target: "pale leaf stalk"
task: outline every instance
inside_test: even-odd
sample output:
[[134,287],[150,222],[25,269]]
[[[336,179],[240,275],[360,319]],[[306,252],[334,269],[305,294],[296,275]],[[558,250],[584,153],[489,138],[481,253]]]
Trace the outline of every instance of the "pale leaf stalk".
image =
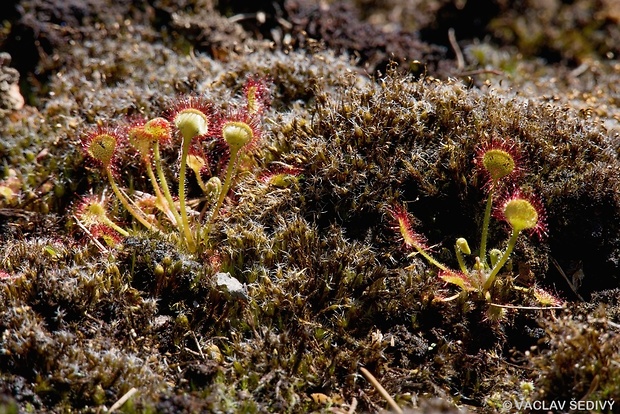
[[501,269],[506,263],[516,244],[517,239],[520,233],[520,231],[513,229],[513,230],[506,249],[499,260],[496,264],[491,271],[484,284],[483,289],[484,291],[488,291],[492,286],[495,278]]
[[109,181],[113,191],[121,203],[128,212],[149,230],[154,231],[161,231],[154,224],[150,222],[145,218],[143,213],[135,209],[129,202],[115,183],[111,170],[108,168],[106,171]]
[[159,149],[159,142],[155,142],[153,152],[157,174],[163,192],[166,200],[171,211],[176,221],[176,224],[180,231],[183,237],[183,226],[181,217],[178,212],[177,208],[172,198],[168,184],[162,167],[160,150]]
[[194,238],[191,232],[187,211],[186,200],[186,189],[185,184],[187,165],[187,158],[192,138],[194,137],[182,133],[183,137],[182,144],[181,162],[179,176],[179,191],[180,213],[182,224],[182,229],[186,239],[188,249],[194,252],[196,247]]
[[172,220],[176,220],[173,214],[170,209],[170,206],[167,205],[167,201],[164,195],[163,195],[160,187],[155,176],[152,166],[149,160],[145,159],[146,171],[152,186],[156,195],[157,200],[166,214],[167,217]]
[[107,217],[103,216],[98,219],[103,223],[119,233],[120,234],[125,237],[129,237],[129,232],[119,226]]
[[225,180],[216,203],[212,214],[207,224],[206,224],[204,236],[206,238],[210,232],[212,224],[218,215],[219,211],[228,192],[231,185],[232,179],[236,169],[238,155],[240,148],[231,147],[231,150],[229,162],[226,173]]
[[[428,253],[425,249],[420,246],[416,244],[413,244],[413,246],[417,251],[417,252],[421,255],[431,264],[442,270],[447,271],[449,271],[449,268],[440,262],[438,261]],[[415,253],[408,255],[410,256],[415,254]]]
[[479,256],[482,264],[485,268],[488,268],[486,256],[488,233],[490,223],[490,219],[492,208],[493,200],[495,185],[498,182],[496,181],[492,183],[490,188],[485,210],[482,227],[482,231]]
[[207,189],[205,184],[204,181],[201,176],[200,171],[196,171],[196,179],[198,183],[204,194],[207,194]]
[[464,257],[462,252],[458,246],[455,246],[455,250],[458,263],[461,270],[464,274],[468,274],[467,268],[464,261]]

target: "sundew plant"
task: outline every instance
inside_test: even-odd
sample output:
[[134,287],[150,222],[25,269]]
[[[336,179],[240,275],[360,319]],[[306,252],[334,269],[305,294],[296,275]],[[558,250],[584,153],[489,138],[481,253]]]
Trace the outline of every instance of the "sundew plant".
[[[438,277],[448,283],[456,285],[466,292],[477,292],[487,300],[491,300],[491,291],[498,275],[508,261],[521,234],[525,232],[536,235],[540,238],[547,234],[544,206],[536,196],[525,193],[515,184],[515,180],[521,172],[521,158],[515,145],[503,140],[495,139],[479,146],[476,152],[476,167],[486,178],[485,188],[487,197],[482,224],[479,248],[472,264],[468,266],[465,257],[473,254],[468,241],[462,237],[457,239],[454,247],[459,269],[454,270],[436,259],[431,253],[424,236],[414,231],[410,215],[403,206],[397,205],[390,210],[395,223],[395,228],[406,247],[415,250],[411,255],[419,254],[431,264],[439,269]],[[507,223],[510,228],[510,236],[504,249],[494,248],[487,251],[489,228],[492,216]],[[536,296],[542,304],[559,304],[550,294],[540,291]]]
[[[266,80],[250,77],[243,88],[243,104],[224,112],[205,99],[194,96],[180,98],[164,116],[150,119],[135,118],[118,125],[97,126],[82,137],[85,153],[97,163],[106,177],[116,198],[133,219],[150,232],[164,234],[175,234],[179,243],[192,253],[208,244],[210,230],[220,211],[233,183],[244,155],[252,151],[260,141],[262,132],[262,118],[270,98]],[[120,237],[127,237],[131,232],[116,223],[109,215],[108,203],[103,196],[93,196],[84,198],[76,210],[76,217],[94,238],[101,238],[108,244],[115,244]],[[142,165],[152,189],[152,193],[137,192],[133,194],[126,188],[127,180],[117,166],[118,160],[130,150],[136,155],[135,159]],[[178,163],[173,170],[178,170],[177,185],[173,187],[162,157],[161,148],[175,145],[178,150]],[[188,173],[190,169],[203,195],[199,200],[190,200],[187,190]]]

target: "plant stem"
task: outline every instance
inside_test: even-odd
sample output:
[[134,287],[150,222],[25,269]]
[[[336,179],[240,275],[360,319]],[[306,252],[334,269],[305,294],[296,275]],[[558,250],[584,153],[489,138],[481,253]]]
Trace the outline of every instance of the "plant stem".
[[195,173],[196,179],[200,187],[205,195],[206,195],[207,191],[207,189],[203,179],[202,178],[200,172],[200,170],[194,171]]
[[157,200],[161,205],[163,210],[170,210],[170,208],[166,206],[167,201],[161,191],[160,187],[154,174],[152,166],[149,159],[144,159],[146,167],[147,175],[150,181],[156,195]]
[[420,254],[431,264],[442,270],[447,271],[449,271],[448,267],[438,261],[434,258],[420,246],[416,245],[412,245],[417,251]]
[[100,218],[103,223],[119,233],[120,234],[125,237],[129,236],[129,232],[119,226],[107,217],[105,216],[104,216]]
[[180,231],[182,238],[183,236],[183,226],[181,218],[177,210],[177,208],[172,198],[170,191],[162,166],[161,161],[161,157],[159,147],[159,142],[155,142],[153,150],[155,165],[157,173],[165,198],[174,217],[176,221],[176,224]]
[[463,254],[460,248],[456,244],[455,249],[458,263],[461,270],[464,274],[468,274],[468,273],[464,260]]
[[488,291],[492,286],[495,278],[498,273],[507,261],[516,244],[516,241],[520,233],[520,231],[513,230],[511,236],[508,242],[508,246],[501,257],[497,263],[493,268],[491,272],[487,278],[483,287],[483,291]]
[[212,214],[205,228],[204,239],[208,236],[212,224],[217,216],[231,185],[233,175],[236,168],[237,161],[238,155],[240,148],[231,147],[230,159],[227,168],[225,180],[216,203]]
[[111,170],[107,167],[106,171],[110,184],[115,194],[121,203],[130,214],[135,218],[149,230],[154,231],[161,231],[154,224],[147,221],[143,214],[134,208],[120,190],[116,184],[113,177]]
[[187,246],[190,251],[194,252],[196,248],[195,241],[190,229],[188,215],[187,215],[185,182],[187,165],[187,158],[191,142],[194,136],[187,136],[183,135],[182,146],[181,161],[179,176],[179,191],[180,213],[182,224],[182,229],[185,235]]
[[482,231],[479,256],[482,264],[485,268],[488,268],[486,257],[486,253],[488,234],[493,198],[495,187],[496,182],[493,182],[490,188],[488,198],[486,204],[482,227]]

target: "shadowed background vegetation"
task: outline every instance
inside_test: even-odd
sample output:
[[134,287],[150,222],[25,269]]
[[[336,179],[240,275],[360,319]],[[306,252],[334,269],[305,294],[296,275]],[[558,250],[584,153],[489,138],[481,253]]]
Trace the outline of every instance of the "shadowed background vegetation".
[[[618,363],[618,280],[620,276],[618,124],[618,19],[612,1],[534,2],[475,1],[335,2],[284,1],[276,2],[148,1],[141,2],[24,0],[2,4],[0,96],[0,189],[0,405],[15,412],[100,412],[133,388],[138,390],[121,409],[125,412],[300,412],[342,410],[375,411],[388,405],[358,371],[361,366],[371,371],[401,407],[426,412],[435,409],[493,412],[505,400],[620,399]],[[214,250],[191,255],[165,237],[138,228],[115,249],[98,249],[71,216],[81,196],[112,192],[82,154],[79,136],[96,123],[110,123],[132,115],[159,116],[182,94],[200,94],[226,109],[252,74],[269,78],[273,97],[253,169],[243,171],[214,229]],[[518,307],[538,305],[527,289],[539,285],[567,301],[564,310],[510,309],[496,319],[485,301],[462,295],[450,302],[441,299],[455,294],[420,257],[407,258],[387,210],[403,201],[439,257],[455,268],[452,244],[458,236],[477,241],[484,205],[483,179],[473,166],[476,146],[495,137],[516,142],[522,153],[523,185],[537,193],[546,207],[549,233],[546,239],[520,238],[497,302]],[[300,175],[286,186],[271,186],[256,179],[260,172],[285,164],[301,169]],[[118,166],[128,187],[143,191],[144,174],[135,159],[126,156]],[[502,248],[509,230],[493,220],[489,246]],[[247,286],[242,294],[218,283],[216,272],[226,272]],[[175,151],[164,153],[172,176],[177,171]],[[118,207],[116,214],[131,229],[131,219]],[[197,183],[189,178],[188,193],[198,195]],[[16,100],[14,84],[26,103]],[[452,27],[457,45],[448,38]]]

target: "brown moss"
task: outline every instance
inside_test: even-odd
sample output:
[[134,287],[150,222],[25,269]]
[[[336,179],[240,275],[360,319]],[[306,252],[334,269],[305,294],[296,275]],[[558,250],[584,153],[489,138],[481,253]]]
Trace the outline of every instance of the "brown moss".
[[[595,115],[613,128],[614,96],[586,91],[614,85],[613,66],[598,62],[581,74],[521,59],[514,51],[483,43],[466,48],[466,62],[474,68],[501,66],[506,74],[485,73],[469,84],[422,75],[418,80],[393,71],[379,79],[366,78],[342,53],[358,54],[370,69],[384,68],[392,52],[397,62],[421,58],[439,64],[444,52],[420,41],[416,34],[367,26],[350,7],[331,5],[327,10],[287,3],[291,26],[268,15],[268,25],[244,31],[204,2],[157,2],[132,9],[133,20],[124,20],[128,5],[99,2],[87,11],[54,3],[22,2],[33,23],[11,21],[7,33],[17,37],[20,28],[41,29],[44,57],[23,68],[42,71],[38,86],[31,78],[31,106],[0,120],[0,153],[5,164],[1,179],[10,181],[17,194],[10,202],[0,199],[3,248],[0,254],[0,360],[2,404],[38,412],[90,412],[108,407],[133,386],[140,390],[123,408],[127,412],[263,412],[348,410],[355,398],[359,410],[374,411],[387,406],[377,391],[359,375],[359,366],[368,368],[403,408],[427,410],[468,406],[474,411],[492,411],[505,399],[518,394],[532,367],[545,374],[537,382],[540,397],[565,396],[555,383],[580,393],[599,380],[591,396],[604,397],[618,392],[612,362],[617,345],[608,334],[614,326],[604,319],[577,320],[573,308],[560,320],[539,325],[539,319],[553,320],[553,311],[519,308],[537,305],[531,287],[555,284],[561,294],[570,289],[548,264],[551,256],[564,268],[579,259],[585,275],[582,294],[614,284],[618,268],[618,227],[609,217],[618,216],[617,146],[611,133],[583,110],[593,97],[604,104]],[[106,187],[97,173],[90,171],[76,148],[81,130],[96,122],[115,122],[130,114],[159,115],[179,93],[197,93],[223,107],[232,106],[247,74],[257,74],[271,77],[273,101],[264,141],[248,159],[214,229],[208,249],[191,256],[166,237],[136,231],[115,249],[100,250],[71,222],[69,205],[87,192],[101,193]],[[474,170],[475,147],[495,136],[515,141],[524,152],[524,185],[540,194],[549,212],[549,238],[540,242],[523,237],[517,245],[512,266],[499,276],[491,298],[504,309],[444,285],[421,259],[407,256],[394,234],[386,207],[404,201],[440,258],[454,266],[453,241],[464,235],[475,250],[484,202],[483,181]],[[285,187],[259,181],[260,173],[286,167],[300,172]],[[130,156],[120,162],[128,186],[139,190],[146,181]],[[607,318],[617,318],[616,293],[594,293],[583,310],[607,302]],[[217,271],[244,284],[248,294],[233,295],[217,282]],[[268,43],[267,27],[293,34],[295,43]],[[507,230],[501,223],[492,224],[491,244],[503,249]],[[176,152],[165,152],[169,177],[176,177]],[[452,2],[429,2],[424,10],[450,10]],[[419,16],[418,25],[431,25],[431,16]],[[522,354],[540,341],[539,350],[526,357]],[[75,22],[72,31],[56,22]],[[552,74],[564,74],[557,81],[547,81]],[[59,55],[49,66],[45,56]],[[24,46],[34,47],[32,35]],[[342,37],[333,29],[344,26]]]
[[566,315],[558,320],[545,322],[546,333],[545,340],[529,357],[530,363],[537,373],[537,378],[534,378],[536,389],[534,399],[542,401],[568,401],[580,394],[582,400],[595,401],[605,401],[615,398],[620,391],[618,367],[618,350],[620,345],[616,331],[618,324],[610,323],[601,310],[586,314],[579,311],[577,316]]
[[404,70],[420,74],[427,70],[435,72],[438,64],[445,56],[445,50],[419,40],[415,33],[403,31],[385,32],[378,27],[361,21],[357,13],[349,3],[339,2],[318,5],[302,1],[287,1],[285,8],[288,18],[292,23],[292,33],[299,47],[305,48],[316,42],[340,53],[347,53],[353,56],[364,69],[373,74],[384,73],[393,61],[402,65]]

